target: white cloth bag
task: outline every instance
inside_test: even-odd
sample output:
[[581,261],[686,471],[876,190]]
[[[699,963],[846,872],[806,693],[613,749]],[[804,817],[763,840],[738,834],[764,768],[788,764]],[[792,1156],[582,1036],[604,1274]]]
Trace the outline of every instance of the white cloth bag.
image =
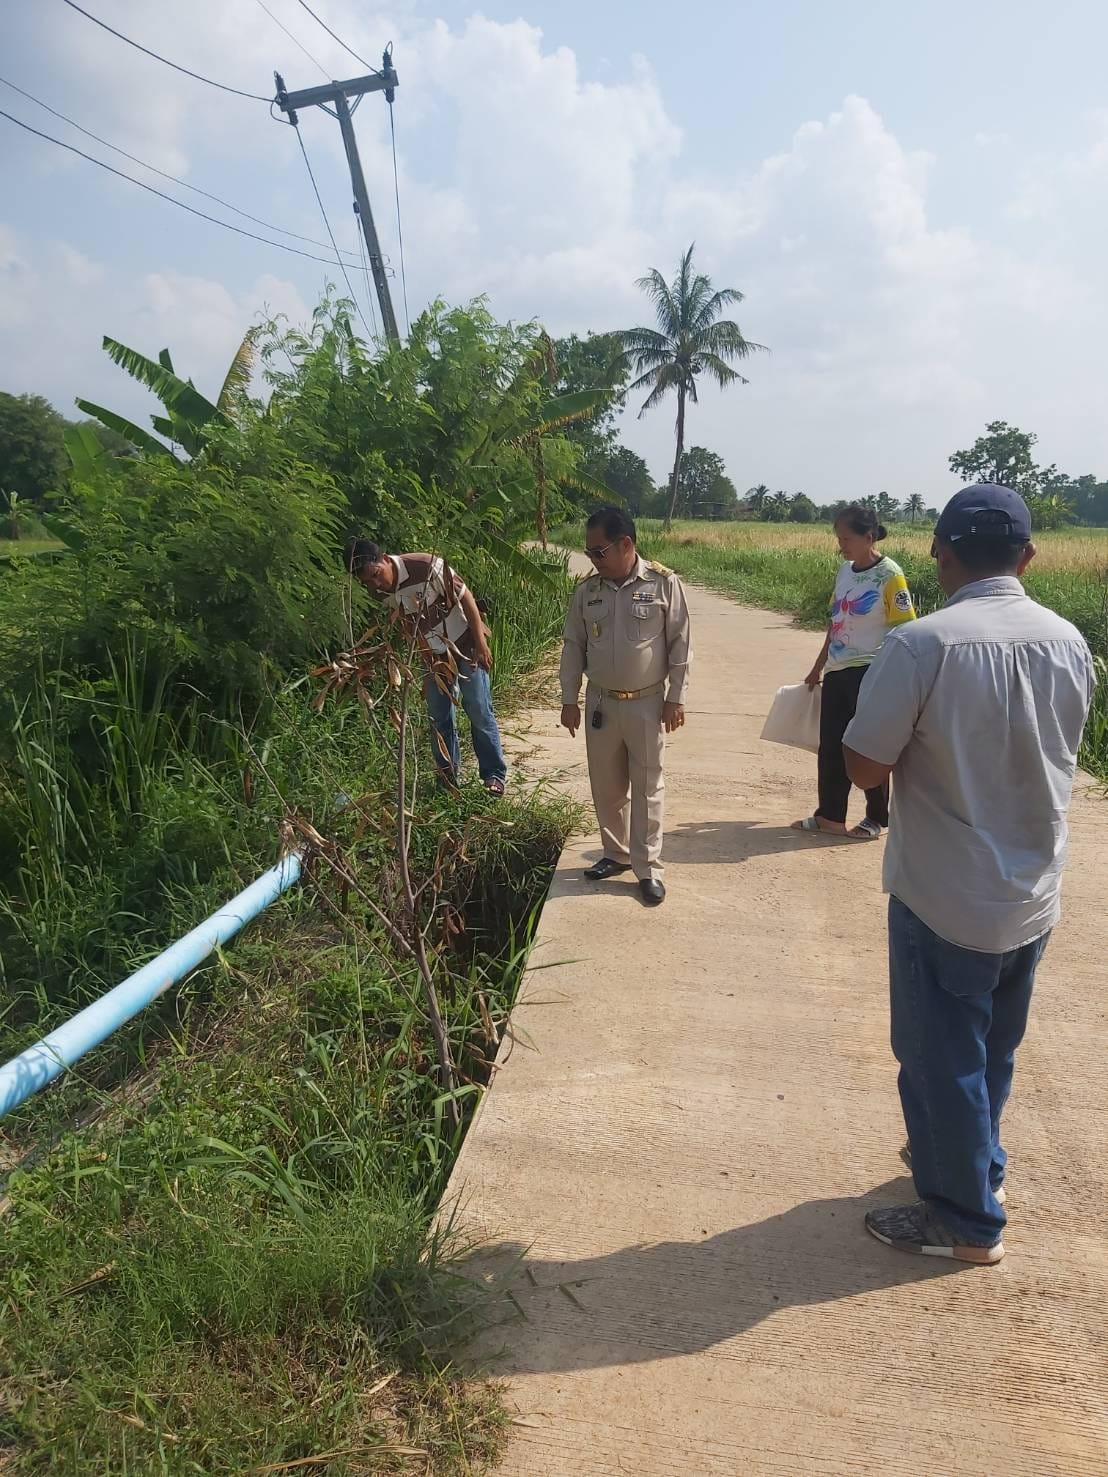
[[818,685],[810,690],[805,683],[782,686],[777,692],[760,736],[764,740],[805,749],[814,752],[818,751],[820,726],[821,690]]

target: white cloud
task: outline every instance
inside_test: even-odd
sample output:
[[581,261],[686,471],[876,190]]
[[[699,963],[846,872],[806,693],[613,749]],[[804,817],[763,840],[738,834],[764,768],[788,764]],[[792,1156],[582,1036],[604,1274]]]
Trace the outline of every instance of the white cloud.
[[69,243],[51,242],[35,252],[9,228],[0,223],[0,323],[8,339],[19,344],[18,366],[7,364],[4,389],[47,393],[65,414],[72,415],[75,397],[93,399],[133,416],[153,407],[145,391],[109,363],[100,346],[105,332],[152,356],[164,345],[172,349],[176,369],[209,395],[217,392],[236,348],[263,306],[303,323],[309,312],[294,283],[265,273],[237,297],[213,279],[174,272],[151,273],[136,280],[87,258]]
[[1008,207],[1008,216],[1019,222],[1048,221],[1059,218],[1072,220],[1074,212],[1103,207],[1104,195],[1099,176],[1108,173],[1108,108],[1097,108],[1086,114],[1086,129],[1090,136],[1083,146],[1061,156],[1041,155],[1031,160],[1024,169],[1021,188]]
[[685,236],[711,241],[714,276],[739,281],[751,294],[739,317],[750,336],[770,340],[775,352],[775,378],[787,370],[790,392],[797,398],[817,397],[843,404],[861,395],[874,402],[917,402],[975,393],[976,380],[956,363],[963,344],[965,294],[982,276],[982,250],[964,230],[936,230],[928,225],[925,195],[932,157],[904,150],[868,102],[853,96],[825,122],[807,122],[795,132],[790,150],[767,159],[755,174],[722,191],[718,184],[677,185],[668,193],[668,212]]
[[[1067,239],[1033,250],[1029,235],[1044,224],[1080,217],[1088,241],[1103,239],[1108,112],[1090,115],[1088,135],[1065,156],[1035,161],[1011,187],[1019,220],[938,219],[928,193],[945,160],[907,147],[867,99],[849,96],[829,117],[807,121],[755,168],[728,176],[692,156],[661,82],[644,59],[613,58],[587,76],[572,50],[553,47],[527,22],[421,20],[413,3],[368,11],[358,0],[328,0],[327,19],[365,58],[376,61],[382,39],[395,36],[400,84],[395,115],[412,310],[440,291],[455,301],[486,292],[500,317],[542,317],[555,332],[627,325],[650,311],[633,282],[653,264],[668,272],[693,238],[702,270],[748,294],[735,314],[749,336],[773,347],[749,365],[750,387],[704,398],[689,423],[692,440],[721,450],[735,479],[805,486],[818,497],[885,486],[905,493],[945,475],[945,455],[993,415],[1028,422],[1052,459],[1068,462],[1067,435],[1081,448],[1076,460],[1108,470],[1108,430],[1093,408],[1104,400],[1104,372],[1096,358],[1107,316],[1101,276]],[[283,275],[221,283],[221,235],[213,227],[195,259],[171,264],[149,222],[175,213],[119,183],[109,198],[143,265],[130,277],[78,240],[40,239],[8,202],[19,235],[0,228],[0,318],[26,387],[117,402],[122,379],[98,351],[104,330],[152,353],[168,343],[180,368],[212,387],[263,301],[300,318],[327,268],[277,257]],[[217,94],[151,63],[73,14],[62,25],[35,7],[30,20],[70,113],[141,156],[313,237],[322,232],[292,134],[270,121],[265,107]],[[275,63],[298,88],[318,80],[310,64],[253,5],[193,0],[184,32],[175,8],[118,0],[104,16],[123,31],[204,74],[266,94]],[[397,274],[388,109],[371,95],[357,114],[358,135],[382,241]],[[342,245],[354,240],[338,126],[309,110],[300,124]],[[335,77],[359,68],[295,4],[269,3]],[[669,454],[672,423],[663,409],[627,432],[660,473]],[[992,172],[1020,168],[1000,129],[974,138]],[[43,171],[65,168],[42,146]]]

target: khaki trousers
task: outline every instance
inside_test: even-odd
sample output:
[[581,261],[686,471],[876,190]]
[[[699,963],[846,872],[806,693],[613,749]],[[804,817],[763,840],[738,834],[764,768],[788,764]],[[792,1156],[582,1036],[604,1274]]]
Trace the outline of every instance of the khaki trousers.
[[[584,723],[591,789],[606,858],[632,866],[638,879],[662,879],[661,853],[663,832],[664,772],[664,735],[661,725],[664,693],[622,701],[604,696],[590,684],[586,691]],[[592,726],[593,714],[599,709],[602,719],[599,730]]]

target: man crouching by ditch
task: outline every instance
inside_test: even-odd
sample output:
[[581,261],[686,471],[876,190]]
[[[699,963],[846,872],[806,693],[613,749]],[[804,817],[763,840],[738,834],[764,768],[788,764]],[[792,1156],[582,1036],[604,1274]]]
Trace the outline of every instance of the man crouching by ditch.
[[454,706],[460,701],[470,721],[472,740],[482,782],[490,795],[504,795],[507,769],[491,695],[490,673],[492,661],[488,632],[474,596],[454,570],[441,557],[426,553],[387,554],[373,541],[351,538],[345,549],[346,570],[393,609],[400,609],[415,619],[417,629],[434,652],[453,659],[459,675],[446,691],[429,674],[425,682],[426,705],[437,740],[433,745],[440,782],[453,789],[457,784],[461,758]]
[[1006,1154],[1000,1143],[1000,1118],[1012,1084],[1015,1051],[1024,1036],[1036,970],[1060,911],[1060,887],[1077,753],[1094,686],[1092,655],[1075,626],[1028,598],[1019,579],[1035,554],[1028,506],[1016,492],[984,483],[956,493],[937,520],[932,551],[947,602],[938,612],[892,631],[867,673],[844,743],[845,768],[855,785],[869,789],[893,778],[893,809],[884,864],[889,920],[892,1041],[918,1203],[868,1212],[865,1227],[895,1249],[983,1264],[1003,1257]]

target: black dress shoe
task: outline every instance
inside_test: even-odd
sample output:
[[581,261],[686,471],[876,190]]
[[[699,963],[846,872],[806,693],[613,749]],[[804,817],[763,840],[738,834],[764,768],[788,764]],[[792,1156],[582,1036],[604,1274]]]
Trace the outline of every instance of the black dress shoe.
[[605,857],[584,871],[584,879],[599,881],[621,874],[629,869],[629,865],[620,863]]
[[664,901],[666,893],[664,885],[659,879],[640,879],[639,886],[640,892],[644,902],[647,906],[658,906]]

